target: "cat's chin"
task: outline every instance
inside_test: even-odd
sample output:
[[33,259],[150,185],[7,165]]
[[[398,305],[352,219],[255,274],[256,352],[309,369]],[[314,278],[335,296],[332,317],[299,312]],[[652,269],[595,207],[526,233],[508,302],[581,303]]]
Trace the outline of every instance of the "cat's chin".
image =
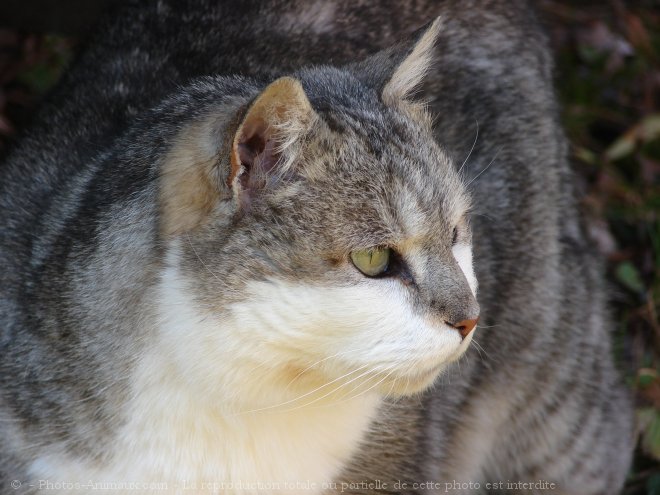
[[387,396],[397,397],[417,394],[423,392],[432,386],[438,378],[447,368],[450,364],[458,360],[463,354],[469,345],[471,338],[471,334],[462,344],[458,351],[452,356],[448,360],[431,367],[419,370],[412,371],[402,376],[387,380],[379,387],[379,391]]
[[408,374],[385,383],[385,381],[379,390],[387,396],[394,397],[399,397],[417,394],[422,392],[431,387],[436,380],[447,367],[447,363],[443,363],[430,369],[414,373]]

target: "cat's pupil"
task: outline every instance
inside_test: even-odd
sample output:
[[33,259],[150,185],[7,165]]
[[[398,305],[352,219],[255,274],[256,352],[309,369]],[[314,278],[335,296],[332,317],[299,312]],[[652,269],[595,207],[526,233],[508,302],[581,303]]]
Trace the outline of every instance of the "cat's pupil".
[[458,238],[458,231],[457,227],[454,227],[452,237],[452,245],[456,245]]

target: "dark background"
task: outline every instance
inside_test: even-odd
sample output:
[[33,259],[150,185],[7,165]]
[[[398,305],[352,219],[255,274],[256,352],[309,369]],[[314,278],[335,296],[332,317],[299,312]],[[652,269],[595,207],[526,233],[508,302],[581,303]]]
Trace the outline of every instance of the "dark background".
[[[593,240],[607,261],[607,271],[615,328],[615,354],[626,382],[635,395],[638,424],[638,449],[624,494],[660,494],[660,320],[658,315],[660,299],[660,1],[593,1],[537,0],[537,6],[546,23],[557,61],[556,86],[563,110],[563,123],[572,145],[571,156],[581,190],[581,199]],[[104,6],[114,0],[0,0],[0,160],[4,157],[32,116],[39,103],[70,61]]]

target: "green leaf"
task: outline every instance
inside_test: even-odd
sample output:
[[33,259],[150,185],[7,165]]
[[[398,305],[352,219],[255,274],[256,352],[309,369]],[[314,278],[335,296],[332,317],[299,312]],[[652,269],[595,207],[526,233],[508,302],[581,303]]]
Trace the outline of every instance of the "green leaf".
[[636,142],[634,133],[627,132],[621,136],[608,147],[605,152],[606,158],[611,161],[615,161],[626,157],[632,154],[635,150]]
[[648,495],[660,495],[660,473],[657,473],[650,476],[647,481],[646,488]]
[[54,70],[44,64],[37,64],[18,75],[18,80],[27,85],[35,92],[39,94],[44,93],[55,83],[59,74]]
[[617,266],[615,274],[618,281],[628,289],[636,293],[643,294],[645,291],[645,286],[636,267],[629,261],[624,261]]
[[660,412],[654,411],[653,417],[645,429],[642,435],[642,445],[645,451],[657,460],[660,460]]
[[575,154],[576,158],[587,164],[594,165],[597,160],[596,154],[592,151],[584,147],[580,146],[575,146]]
[[660,137],[660,114],[654,114],[646,117],[614,141],[605,151],[605,157],[611,161],[619,160],[632,154],[635,150],[638,142],[645,143],[649,143]]
[[654,383],[655,379],[655,377],[650,375],[646,375],[640,374],[639,378],[638,379],[638,383],[640,387],[647,387]]
[[653,114],[655,115],[650,115],[643,119],[639,126],[639,135],[642,141],[646,142],[651,141],[659,137],[660,137],[660,114]]

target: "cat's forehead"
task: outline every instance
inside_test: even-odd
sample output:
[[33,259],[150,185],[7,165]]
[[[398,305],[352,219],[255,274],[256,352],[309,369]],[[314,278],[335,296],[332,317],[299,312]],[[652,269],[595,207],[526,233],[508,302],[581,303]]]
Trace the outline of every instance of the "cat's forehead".
[[447,154],[436,144],[430,130],[414,123],[407,122],[405,116],[381,112],[364,119],[354,111],[322,115],[323,121],[332,123],[308,146],[307,155],[311,170],[310,199],[302,207],[329,212],[322,222],[340,224],[332,226],[352,245],[369,245],[427,239],[450,233],[453,227],[465,213],[469,206],[469,198]]
[[434,237],[450,231],[469,208],[469,197],[450,159],[434,139],[430,118],[417,106],[404,102],[399,106],[389,106],[382,101],[377,90],[366,86],[349,72],[332,68],[318,68],[301,73],[301,79],[312,107],[319,118],[306,140],[301,157],[307,183],[293,194],[299,195],[296,208],[309,214],[315,223],[354,245],[381,244],[390,240],[403,240]]

